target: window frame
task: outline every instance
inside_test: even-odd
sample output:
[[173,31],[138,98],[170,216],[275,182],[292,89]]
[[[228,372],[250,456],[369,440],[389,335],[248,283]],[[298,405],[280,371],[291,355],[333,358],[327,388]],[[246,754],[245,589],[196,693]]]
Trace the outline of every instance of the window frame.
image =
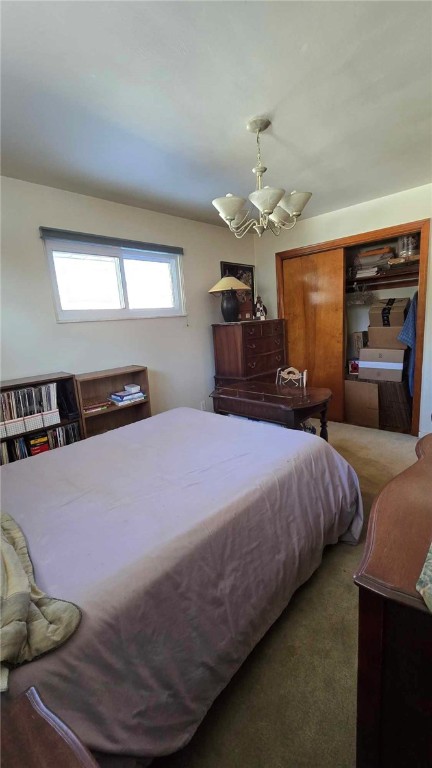
[[[84,236],[77,233],[76,240],[71,232],[62,237],[60,232],[57,236],[46,235],[41,227],[41,236],[44,242],[48,263],[57,322],[61,323],[76,322],[140,319],[164,317],[181,317],[186,315],[183,274],[182,249],[150,244],[91,236],[86,240]],[[119,297],[125,304],[118,309],[63,309],[61,301],[54,260],[54,252],[86,254],[118,259]],[[169,308],[147,308],[133,309],[129,307],[124,265],[124,259],[169,263],[173,292],[174,306]]]

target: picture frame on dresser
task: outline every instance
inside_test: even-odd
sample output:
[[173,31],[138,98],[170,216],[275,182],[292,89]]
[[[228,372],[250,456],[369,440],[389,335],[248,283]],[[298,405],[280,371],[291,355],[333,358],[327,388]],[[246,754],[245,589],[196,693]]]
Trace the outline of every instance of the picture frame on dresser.
[[244,264],[220,261],[221,273],[221,278],[229,276],[234,277],[250,287],[250,291],[238,291],[237,296],[239,300],[240,308],[239,320],[253,320],[253,310],[255,298],[255,270],[253,265]]

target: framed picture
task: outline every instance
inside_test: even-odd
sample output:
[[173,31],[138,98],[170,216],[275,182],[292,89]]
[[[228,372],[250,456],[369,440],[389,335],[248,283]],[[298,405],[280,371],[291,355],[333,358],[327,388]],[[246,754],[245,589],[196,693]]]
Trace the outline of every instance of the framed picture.
[[228,262],[221,262],[221,277],[232,276],[236,278],[250,287],[250,291],[240,292],[237,293],[240,303],[250,303],[251,311],[253,311],[254,299],[254,267],[255,266]]

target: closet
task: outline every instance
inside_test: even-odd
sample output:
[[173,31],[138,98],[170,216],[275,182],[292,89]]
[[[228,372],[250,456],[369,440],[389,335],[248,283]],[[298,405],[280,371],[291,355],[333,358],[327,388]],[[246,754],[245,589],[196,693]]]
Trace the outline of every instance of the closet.
[[[405,298],[410,299],[417,293],[415,362],[412,393],[409,397],[409,422],[403,426],[395,419],[391,419],[391,401],[383,402],[391,388],[371,385],[371,393],[380,391],[380,427],[418,435],[421,386],[426,295],[426,283],[430,220],[422,220],[278,253],[276,255],[278,314],[287,321],[286,356],[288,363],[299,369],[307,369],[309,386],[330,388],[334,394],[329,409],[329,418],[336,421],[352,423],[349,401],[351,383],[360,380],[359,374],[349,368],[349,363],[359,351],[353,348],[354,331],[359,344],[359,333],[368,329],[371,302],[380,302],[386,306],[389,299]],[[414,246],[409,254],[401,253],[409,236]],[[381,252],[378,258],[380,265],[376,271],[372,268],[374,253]],[[401,397],[397,384],[394,388],[396,399]],[[367,334],[363,341],[367,345]]]

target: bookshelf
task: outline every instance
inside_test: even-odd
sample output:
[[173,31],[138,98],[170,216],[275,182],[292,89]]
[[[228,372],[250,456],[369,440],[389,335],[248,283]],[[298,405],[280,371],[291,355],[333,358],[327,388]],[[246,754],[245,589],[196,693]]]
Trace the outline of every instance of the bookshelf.
[[64,371],[31,377],[3,381],[0,385],[0,463],[4,464],[30,457],[39,453],[78,441],[82,436],[82,429],[80,420],[75,383],[73,374]]
[[[78,400],[84,437],[91,437],[151,416],[150,397],[147,368],[143,366],[133,365],[81,374],[75,376]],[[141,391],[146,394],[146,399],[121,405],[107,402],[107,399],[111,393],[121,391],[126,384],[134,384],[139,386]]]

